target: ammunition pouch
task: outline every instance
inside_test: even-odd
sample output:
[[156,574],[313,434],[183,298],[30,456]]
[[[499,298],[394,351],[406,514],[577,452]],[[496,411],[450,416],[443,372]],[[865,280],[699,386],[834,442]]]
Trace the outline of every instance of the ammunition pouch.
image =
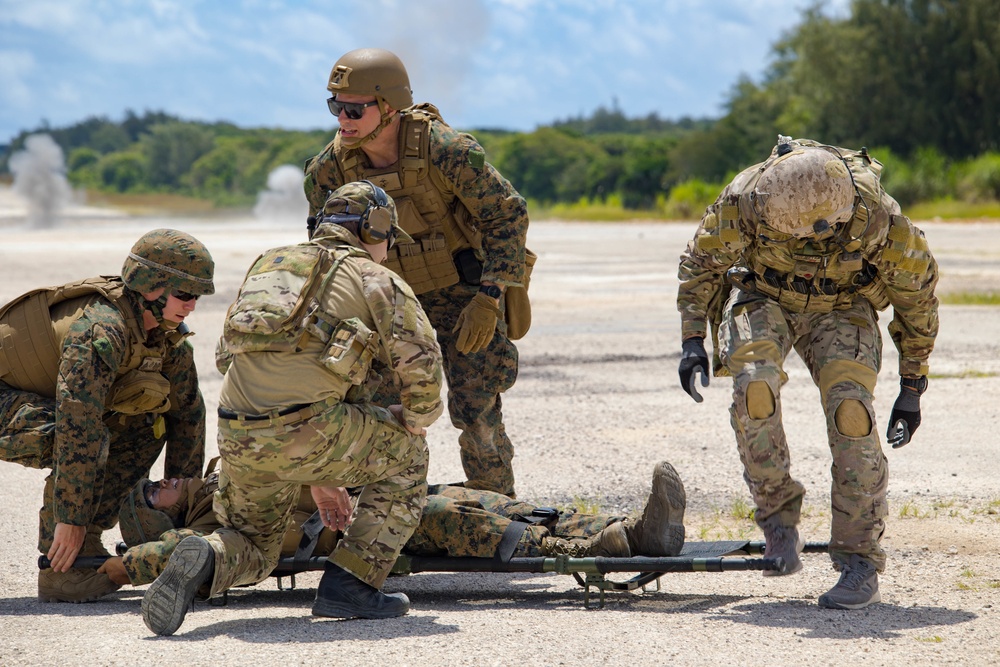
[[444,235],[436,234],[419,239],[415,243],[398,245],[389,250],[385,264],[390,269],[405,279],[416,295],[457,284],[460,277]]

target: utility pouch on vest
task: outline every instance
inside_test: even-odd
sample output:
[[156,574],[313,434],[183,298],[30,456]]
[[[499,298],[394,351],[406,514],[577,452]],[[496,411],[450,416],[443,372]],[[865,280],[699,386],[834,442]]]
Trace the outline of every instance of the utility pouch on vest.
[[158,372],[137,370],[130,371],[114,382],[108,394],[106,404],[109,409],[120,414],[129,415],[135,415],[147,413],[164,413],[170,409],[170,384],[167,378]]
[[317,308],[314,297],[333,273],[338,263],[331,267],[328,261],[329,252],[320,246],[303,244],[269,250],[260,256],[249,271],[235,301],[228,311],[224,328],[224,340],[230,352],[268,351],[294,351],[305,333],[314,333],[308,326]]
[[528,291],[532,271],[538,256],[526,247],[525,252],[525,264],[523,286],[512,286],[507,288],[504,293],[505,307],[505,320],[507,324],[507,337],[512,340],[519,340],[529,331],[531,323],[531,306]]
[[365,381],[376,353],[377,337],[358,317],[340,321],[334,329],[322,358],[322,362],[325,367],[340,378],[354,385],[359,385]]

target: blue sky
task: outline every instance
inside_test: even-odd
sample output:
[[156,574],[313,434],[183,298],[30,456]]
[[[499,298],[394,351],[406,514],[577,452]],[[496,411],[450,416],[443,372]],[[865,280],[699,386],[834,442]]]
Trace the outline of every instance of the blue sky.
[[[758,80],[769,61],[773,43],[798,22],[811,0],[381,0],[342,2],[309,0],[0,0],[0,144],[44,121],[58,128],[95,115],[121,120],[125,111],[163,110],[188,119],[229,121],[244,127],[325,128],[335,125],[325,106],[327,76],[335,60],[347,50],[373,45],[395,51],[407,65],[416,100],[437,103],[446,121],[460,128],[495,127],[525,130],[616,104],[630,117],[656,112],[663,118],[719,116],[727,95],[742,73]],[[849,0],[828,0],[826,13],[844,14]]]

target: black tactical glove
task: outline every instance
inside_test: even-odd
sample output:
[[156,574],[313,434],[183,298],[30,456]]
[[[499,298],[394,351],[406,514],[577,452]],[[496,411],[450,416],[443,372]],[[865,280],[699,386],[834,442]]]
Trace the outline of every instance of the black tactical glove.
[[701,387],[709,387],[709,361],[704,345],[704,338],[695,337],[684,340],[682,344],[682,354],[679,366],[679,374],[681,386],[696,402],[700,403],[704,400],[695,387],[696,374],[701,373]]
[[921,423],[920,404],[920,397],[927,389],[927,379],[925,375],[918,378],[901,378],[900,385],[900,393],[893,406],[887,430],[887,439],[892,448],[899,448],[907,444]]

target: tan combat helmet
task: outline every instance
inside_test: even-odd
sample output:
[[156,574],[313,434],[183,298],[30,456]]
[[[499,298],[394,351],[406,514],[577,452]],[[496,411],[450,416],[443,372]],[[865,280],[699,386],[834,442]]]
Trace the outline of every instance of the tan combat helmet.
[[792,151],[774,160],[760,176],[751,196],[758,216],[768,228],[800,238],[821,235],[839,223],[846,222],[853,217],[856,191],[852,177],[846,164],[836,153],[821,147],[797,147]]
[[387,102],[393,109],[400,110],[413,105],[413,99],[407,72],[401,60],[392,52],[377,48],[361,48],[346,53],[338,60],[331,71],[327,88],[333,95],[342,94],[373,96],[380,100],[379,108],[381,113],[386,114],[382,101]]
[[199,241],[186,233],[169,229],[156,229],[142,236],[133,246],[123,265],[122,278],[128,288],[140,293],[152,292],[162,287],[166,289],[168,295],[171,291],[182,292],[197,296],[213,294],[215,290],[213,281],[214,262],[207,248]]

